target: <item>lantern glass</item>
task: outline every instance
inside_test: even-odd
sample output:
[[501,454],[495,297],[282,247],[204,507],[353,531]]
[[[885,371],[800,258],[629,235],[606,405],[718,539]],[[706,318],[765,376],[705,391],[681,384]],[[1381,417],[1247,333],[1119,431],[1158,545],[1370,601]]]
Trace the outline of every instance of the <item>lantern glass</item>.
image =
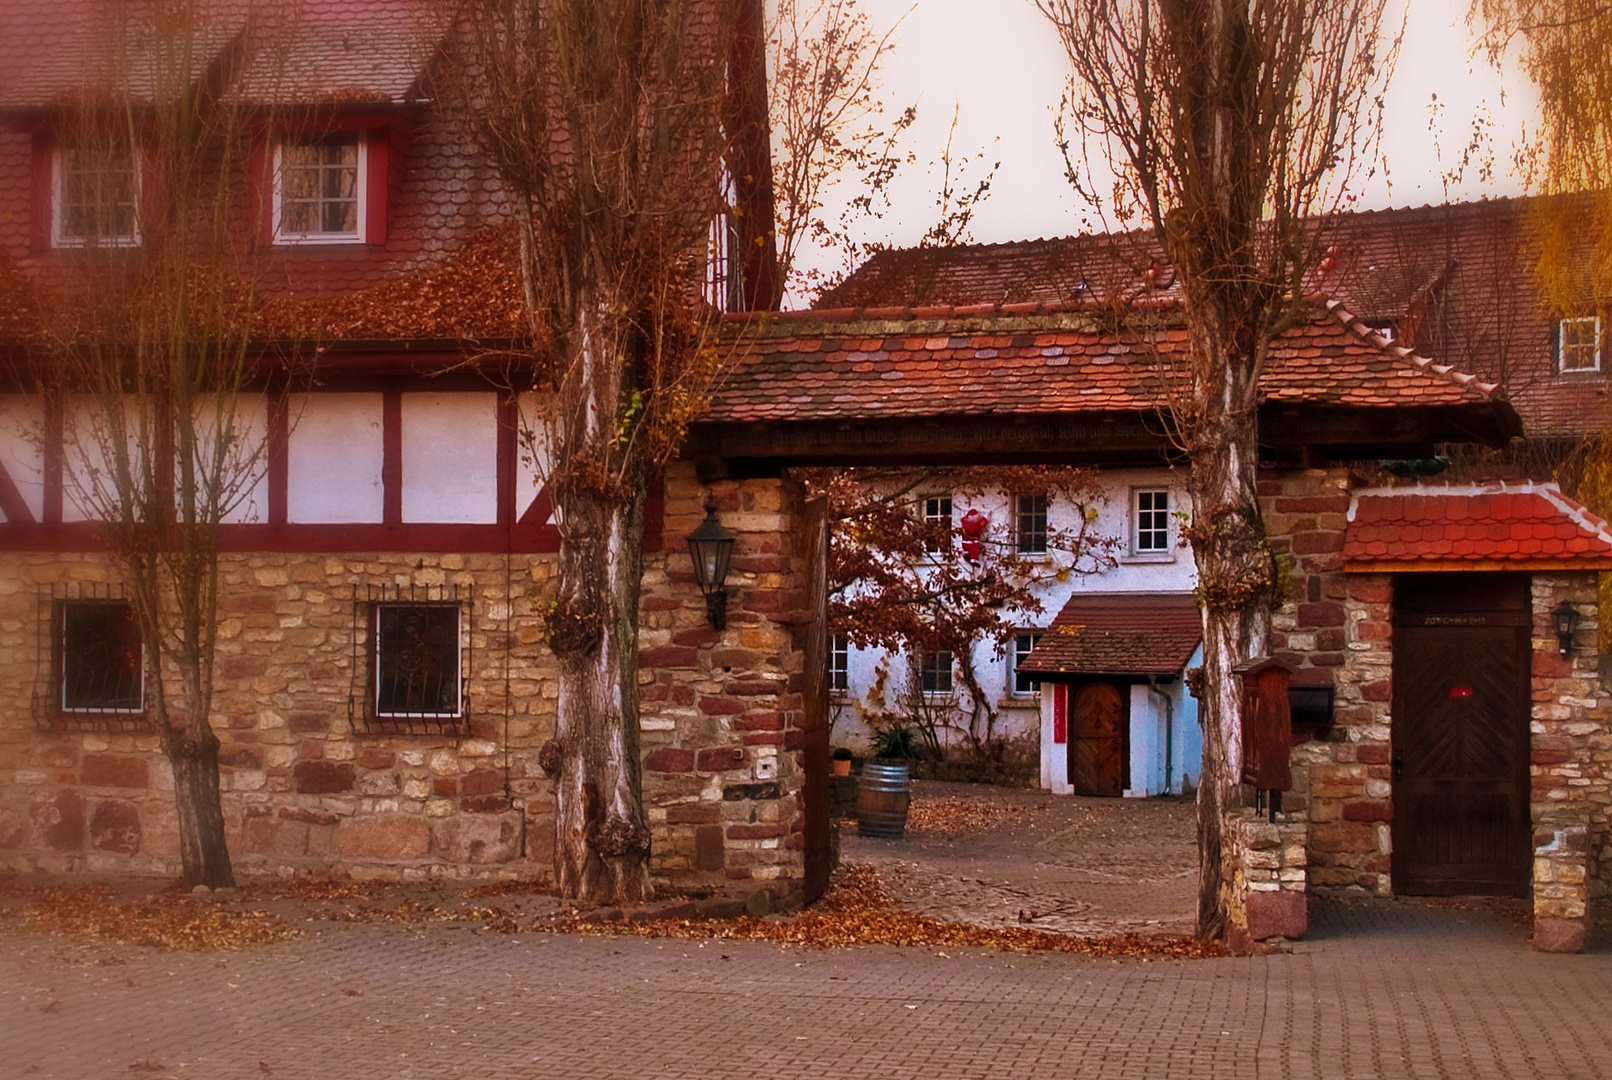
[[705,593],[720,589],[725,585],[729,570],[734,542],[734,536],[720,524],[716,517],[716,505],[714,501],[706,504],[707,516],[687,539],[694,566],[696,581]]

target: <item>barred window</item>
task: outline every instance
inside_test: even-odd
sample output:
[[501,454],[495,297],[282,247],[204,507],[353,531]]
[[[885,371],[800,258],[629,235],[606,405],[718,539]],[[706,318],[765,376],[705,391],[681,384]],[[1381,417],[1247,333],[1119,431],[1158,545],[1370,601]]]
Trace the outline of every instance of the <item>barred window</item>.
[[1045,554],[1047,550],[1048,514],[1048,496],[1044,494],[1020,494],[1015,497],[1015,523],[1016,549],[1019,554]]
[[375,715],[383,720],[434,717],[459,717],[462,713],[460,657],[460,607],[456,604],[420,604],[386,603],[376,605],[374,645]]
[[57,246],[74,247],[94,244],[129,246],[139,243],[137,201],[138,186],[134,155],[126,148],[63,147],[56,155],[57,182],[54,229]]
[[58,603],[59,642],[58,664],[61,711],[68,713],[133,714],[143,712],[144,650],[139,624],[131,604],[124,600],[63,600]]
[[1166,490],[1138,490],[1134,494],[1133,535],[1133,551],[1140,554],[1160,553],[1167,552],[1170,546],[1169,527],[1170,493]]
[[280,148],[277,175],[277,239],[284,241],[315,240],[324,242],[361,241],[361,182],[364,162],[360,140],[356,134],[338,134],[310,140],[284,143]]

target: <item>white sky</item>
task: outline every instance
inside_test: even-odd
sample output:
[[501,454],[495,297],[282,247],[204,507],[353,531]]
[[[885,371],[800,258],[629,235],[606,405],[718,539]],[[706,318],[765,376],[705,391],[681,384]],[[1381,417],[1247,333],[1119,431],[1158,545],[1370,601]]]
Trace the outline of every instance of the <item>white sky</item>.
[[[1068,187],[1053,136],[1053,119],[1064,87],[1067,62],[1051,27],[1028,0],[863,0],[878,25],[886,28],[912,8],[897,33],[897,46],[884,65],[884,100],[892,111],[916,100],[920,116],[907,145],[919,156],[897,181],[890,215],[866,226],[870,236],[903,245],[914,243],[934,220],[938,174],[926,173],[925,164],[941,153],[955,100],[961,111],[953,158],[988,147],[986,165],[1000,159],[991,194],[979,210],[972,229],[975,241],[994,242],[1070,234],[1100,225],[1083,219],[1084,206]],[[1512,71],[1503,80],[1483,56],[1472,56],[1472,37],[1465,24],[1466,0],[1397,0],[1399,11],[1389,15],[1395,26],[1410,4],[1403,51],[1386,100],[1384,149],[1390,174],[1355,183],[1363,209],[1445,202],[1443,173],[1455,167],[1476,119],[1492,118],[1488,155],[1495,161],[1497,180],[1481,183],[1475,166],[1447,190],[1450,200],[1467,200],[1522,191],[1508,169],[1514,148],[1532,128],[1537,99],[1526,78]],[[1430,132],[1435,93],[1442,110]]]

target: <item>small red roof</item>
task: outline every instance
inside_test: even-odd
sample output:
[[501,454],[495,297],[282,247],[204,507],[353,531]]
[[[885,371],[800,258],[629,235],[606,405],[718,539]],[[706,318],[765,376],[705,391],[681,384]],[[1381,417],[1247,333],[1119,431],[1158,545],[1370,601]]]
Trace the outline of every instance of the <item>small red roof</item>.
[[1107,594],[1079,594],[1072,596],[1017,670],[1025,673],[1049,676],[1072,675],[1179,676],[1201,643],[1201,616],[1195,598],[1189,594]]
[[1468,570],[1612,570],[1612,528],[1603,520],[1561,493],[1555,484],[1529,483],[1452,486],[1427,485],[1357,492],[1351,508],[1343,554],[1346,571],[1353,572]]
[[[906,417],[1056,414],[1087,412],[1152,412],[1166,397],[1162,364],[1179,361],[1188,349],[1186,329],[1171,315],[1147,334],[1114,332],[1087,306],[1028,303],[962,307],[825,310],[733,318],[729,330],[741,347],[702,422],[795,421]],[[1363,408],[1463,406],[1491,402],[1495,387],[1388,343],[1335,303],[1316,299],[1312,319],[1294,326],[1272,344],[1260,387],[1269,402]]]

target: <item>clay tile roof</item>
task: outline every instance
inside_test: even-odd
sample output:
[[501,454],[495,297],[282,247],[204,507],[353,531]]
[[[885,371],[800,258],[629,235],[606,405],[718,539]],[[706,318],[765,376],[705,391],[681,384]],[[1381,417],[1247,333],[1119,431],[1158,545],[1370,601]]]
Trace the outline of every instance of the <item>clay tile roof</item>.
[[1189,594],[1110,594],[1078,594],[1070,598],[1018,670],[1029,674],[1052,675],[1100,675],[1179,676],[1201,643],[1201,616],[1195,599]]
[[[1166,300],[1152,309],[1166,317],[1144,336],[1105,329],[1085,305],[1033,304],[1015,312],[996,304],[987,318],[950,309],[883,311],[814,311],[730,318],[729,331],[739,350],[704,422],[807,421],[868,418],[1152,411],[1164,398],[1159,358],[1183,355],[1188,339]],[[1492,401],[1495,387],[1388,344],[1338,305],[1317,299],[1313,318],[1290,329],[1271,349],[1260,387],[1269,402],[1360,408],[1459,406]]]
[[1346,571],[1358,572],[1413,570],[1508,569],[1523,570],[1612,569],[1612,530],[1605,521],[1561,493],[1556,485],[1530,482],[1455,486],[1421,485],[1416,487],[1368,490],[1356,493],[1350,512],[1343,553]]

